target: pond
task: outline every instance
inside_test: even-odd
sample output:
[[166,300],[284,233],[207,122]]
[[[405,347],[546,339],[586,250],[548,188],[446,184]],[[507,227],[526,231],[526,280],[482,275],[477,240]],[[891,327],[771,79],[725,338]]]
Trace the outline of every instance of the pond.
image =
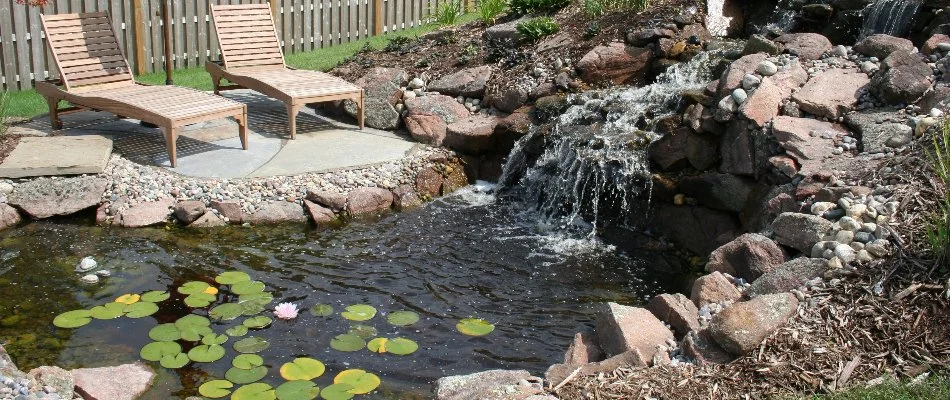
[[[678,291],[683,276],[654,267],[649,254],[623,253],[597,240],[565,233],[556,226],[539,223],[535,215],[516,202],[499,200],[470,188],[410,212],[389,215],[375,221],[353,222],[338,229],[315,229],[303,226],[261,227],[232,227],[206,232],[175,228],[125,229],[95,227],[83,221],[38,222],[0,233],[0,340],[23,370],[45,364],[68,368],[107,366],[139,361],[139,350],[150,341],[148,332],[158,324],[171,322],[190,313],[207,316],[207,309],[189,309],[176,297],[162,303],[159,313],[140,319],[95,320],[77,329],[57,329],[51,322],[58,313],[105,304],[124,294],[157,290],[173,292],[188,280],[210,281],[223,271],[242,271],[263,282],[275,298],[268,309],[281,302],[293,302],[304,310],[292,321],[277,320],[252,334],[270,341],[270,347],[260,353],[269,372],[262,382],[281,384],[279,366],[300,356],[322,360],[328,372],[314,381],[323,388],[342,370],[356,368],[376,373],[383,382],[377,391],[356,398],[399,399],[429,398],[437,378],[492,369],[525,369],[540,375],[550,364],[560,362],[575,332],[592,325],[592,305],[605,300],[638,305],[658,293]],[[346,353],[329,348],[333,337],[349,331],[354,323],[339,316],[346,306],[366,303],[378,309],[380,315],[359,324],[376,328],[378,337],[406,337],[419,344],[419,350],[409,355],[376,354],[365,349]],[[237,338],[230,338],[227,357],[170,371],[152,363],[159,375],[156,385],[146,394],[145,399],[180,399],[197,394],[197,386],[212,379],[222,379],[235,354],[231,346]],[[112,274],[97,285],[83,285],[73,268],[85,256],[92,256]],[[455,324],[472,316],[494,323],[495,331],[477,338],[460,334]],[[399,310],[415,311],[422,319],[407,328],[390,325],[384,316]],[[332,304],[334,315],[319,318],[306,310],[319,303]],[[215,322],[212,328],[219,334],[234,323]]]

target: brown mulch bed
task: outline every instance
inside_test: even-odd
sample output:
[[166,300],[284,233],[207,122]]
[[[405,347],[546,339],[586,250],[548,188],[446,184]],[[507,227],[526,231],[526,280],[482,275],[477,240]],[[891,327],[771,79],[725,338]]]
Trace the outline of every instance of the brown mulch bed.
[[0,135],[0,163],[2,163],[5,159],[13,150],[17,146],[22,136],[20,135],[8,134]]

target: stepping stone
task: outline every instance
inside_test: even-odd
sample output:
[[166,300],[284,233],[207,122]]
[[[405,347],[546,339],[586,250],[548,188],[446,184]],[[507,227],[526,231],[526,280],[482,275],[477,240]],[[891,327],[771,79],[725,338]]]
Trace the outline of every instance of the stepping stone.
[[99,136],[60,136],[58,137],[25,137],[20,140],[17,146],[0,165],[0,177],[11,178],[19,178],[40,176],[61,175],[96,174],[103,173],[112,152],[112,140]]

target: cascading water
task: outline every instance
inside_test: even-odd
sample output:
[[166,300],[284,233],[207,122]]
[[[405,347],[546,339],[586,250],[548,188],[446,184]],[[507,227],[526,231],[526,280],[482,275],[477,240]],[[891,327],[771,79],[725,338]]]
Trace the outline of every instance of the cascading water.
[[501,182],[504,191],[517,193],[518,197],[548,218],[559,218],[563,227],[576,226],[593,231],[598,225],[610,223],[624,224],[634,216],[636,199],[651,182],[646,148],[657,135],[652,132],[656,121],[677,111],[684,91],[703,88],[710,79],[710,53],[702,53],[689,62],[674,66],[657,78],[655,83],[642,87],[590,92],[571,96],[568,100],[571,105],[548,129],[536,129],[517,143],[505,167]]
[[861,38],[874,34],[886,34],[894,36],[903,36],[908,33],[921,6],[921,2],[917,0],[876,0],[865,9],[865,17],[862,29]]

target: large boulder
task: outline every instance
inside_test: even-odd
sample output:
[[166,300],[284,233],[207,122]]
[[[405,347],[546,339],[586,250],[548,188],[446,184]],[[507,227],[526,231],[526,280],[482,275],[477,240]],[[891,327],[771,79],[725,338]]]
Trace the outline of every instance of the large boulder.
[[442,146],[447,134],[447,125],[443,119],[439,115],[421,114],[411,114],[406,116],[404,120],[407,129],[415,141],[437,147]]
[[684,337],[688,332],[700,329],[699,318],[699,312],[695,305],[689,298],[682,294],[662,294],[655,297],[650,301],[646,307],[652,313],[660,320],[668,324],[672,327],[678,338]]
[[110,184],[103,178],[89,176],[85,177],[58,179],[39,179],[17,185],[14,190],[8,197],[8,203],[24,212],[34,219],[43,219],[58,216],[70,215],[77,212],[98,206],[102,199],[103,194]]
[[673,333],[647,309],[625,306],[610,302],[598,306],[596,321],[596,331],[600,346],[607,356],[615,356],[630,351],[635,351],[641,355],[641,359],[649,362],[658,351],[660,346],[665,346],[667,341],[674,338]]
[[831,42],[825,36],[814,33],[790,33],[781,35],[775,41],[782,44],[786,52],[798,56],[802,61],[807,61],[820,59],[822,55],[833,47]]
[[696,199],[700,205],[721,210],[736,212],[742,211],[750,195],[756,187],[756,182],[750,179],[730,174],[708,173],[700,175],[688,177],[681,179],[679,187],[680,191],[688,196]]
[[767,237],[756,233],[747,233],[722,246],[711,253],[705,268],[710,272],[717,271],[740,277],[750,282],[754,281],[764,274],[774,269],[786,261],[786,255],[779,245]]
[[664,203],[657,206],[656,212],[653,220],[653,225],[658,233],[668,238],[681,247],[700,255],[707,255],[715,249],[735,238],[739,227],[734,217],[728,213],[704,207],[692,206],[676,206]]
[[455,98],[435,93],[428,93],[424,96],[405,99],[405,105],[408,111],[408,115],[432,115],[440,117],[446,124],[450,124],[458,120],[468,117],[470,113],[464,106],[456,101]]
[[344,210],[347,199],[347,195],[340,193],[314,189],[307,192],[306,200],[310,201],[328,208],[335,212],[339,212]]
[[681,347],[683,354],[700,365],[711,364],[726,364],[734,360],[737,357],[725,351],[713,338],[708,329],[704,328],[699,330],[690,332],[683,340]]
[[835,119],[853,109],[860,99],[862,90],[868,86],[870,80],[866,74],[856,70],[846,69],[832,69],[821,73],[807,82],[801,89],[792,96],[793,100],[798,104],[801,110],[820,117]]
[[729,302],[738,300],[742,295],[733,283],[720,272],[714,272],[697,279],[692,286],[690,300],[698,307],[702,307],[711,304]]
[[764,78],[759,86],[740,107],[739,111],[741,115],[754,123],[756,127],[761,128],[779,114],[779,110],[784,97],[782,89],[774,84],[771,78]]
[[493,116],[487,116],[478,115],[459,120],[447,126],[445,139],[443,145],[456,151],[467,154],[480,154],[493,149],[496,142],[495,134],[495,128],[499,124],[500,118]]
[[564,360],[563,364],[574,365],[578,365],[601,361],[604,357],[603,352],[597,343],[595,335],[589,332],[577,332],[572,342],[565,354]]
[[933,34],[924,44],[921,49],[921,51],[924,55],[929,56],[935,53],[940,43],[950,43],[950,36],[943,34]]
[[787,262],[768,272],[752,283],[746,292],[747,296],[752,298],[763,295],[786,292],[801,287],[808,281],[821,275],[828,268],[826,260],[804,257],[800,257]]
[[762,62],[767,60],[768,54],[759,53],[744,56],[735,61],[730,64],[723,73],[719,81],[718,92],[721,98],[731,93],[736,89],[742,87],[742,81],[746,75],[754,73]]
[[121,211],[116,218],[116,224],[125,227],[134,228],[151,226],[164,224],[168,222],[169,217],[172,213],[171,208],[174,204],[174,199],[167,199],[158,201],[142,203]]
[[835,147],[834,139],[848,134],[847,130],[840,125],[807,118],[798,118],[786,116],[779,116],[774,119],[772,128],[774,137],[781,147],[785,149],[788,155],[795,159],[801,167],[799,171],[800,175],[809,176],[828,169],[825,159],[834,156],[833,152]]
[[[402,97],[402,88],[408,83],[409,75],[405,70],[398,68],[389,68],[375,67],[353,83],[364,89],[364,119],[367,126],[379,129],[386,129],[391,130],[399,127],[400,115],[394,107]],[[345,111],[354,118],[358,118],[358,110],[357,103],[351,100],[345,100],[343,104]]]
[[258,225],[267,224],[276,224],[290,222],[296,222],[300,223],[309,221],[304,211],[302,206],[296,203],[283,201],[269,202],[264,204],[255,212],[244,219],[247,222]]
[[152,384],[155,378],[155,374],[149,367],[142,363],[135,363],[114,367],[92,368],[84,368],[72,370],[76,393],[86,399],[109,400],[133,400],[139,398]]
[[[495,400],[505,400],[510,399],[509,395],[513,395],[523,390],[520,382],[532,379],[532,375],[528,371],[522,370],[491,370],[468,375],[443,377],[436,381],[435,400],[468,400],[472,399]],[[520,399],[531,395],[531,393],[523,393]]]
[[735,303],[713,317],[709,329],[712,337],[722,348],[733,354],[743,356],[748,355],[759,346],[763,340],[782,326],[797,312],[798,300],[790,293],[777,294],[760,296],[745,302]]
[[908,51],[895,51],[882,62],[881,67],[875,74],[872,80],[871,89],[874,94],[891,104],[912,104],[922,97],[926,92],[932,88],[934,82],[932,70],[921,55]]
[[884,59],[894,52],[899,50],[906,51],[912,51],[916,48],[910,40],[885,34],[873,34],[863,39],[852,47],[857,52],[872,57],[876,57],[880,59]]
[[184,224],[189,224],[195,221],[207,212],[207,208],[204,203],[205,202],[194,200],[188,200],[186,201],[182,201],[175,205],[174,212],[175,217]]
[[346,210],[349,215],[354,216],[358,216],[381,213],[389,210],[393,203],[394,197],[391,191],[381,188],[367,187],[363,187],[352,190],[348,195]]
[[787,212],[779,215],[773,222],[771,226],[776,235],[776,241],[781,244],[798,250],[809,255],[814,244],[820,241],[826,236],[833,226],[832,222],[818,216],[808,214]]
[[627,46],[622,43],[612,43],[606,46],[598,46],[589,52],[578,62],[577,67],[581,72],[581,78],[588,83],[598,83],[609,80],[615,84],[625,84],[640,85],[645,84],[654,53],[649,49]]
[[485,93],[486,84],[492,75],[492,67],[488,65],[464,69],[442,77],[428,84],[428,89],[440,93],[451,96],[462,96],[470,98],[481,98]]
[[525,105],[528,100],[533,89],[534,88],[519,84],[511,84],[513,85],[493,86],[487,90],[484,99],[486,104],[499,110],[506,113],[511,113]]

